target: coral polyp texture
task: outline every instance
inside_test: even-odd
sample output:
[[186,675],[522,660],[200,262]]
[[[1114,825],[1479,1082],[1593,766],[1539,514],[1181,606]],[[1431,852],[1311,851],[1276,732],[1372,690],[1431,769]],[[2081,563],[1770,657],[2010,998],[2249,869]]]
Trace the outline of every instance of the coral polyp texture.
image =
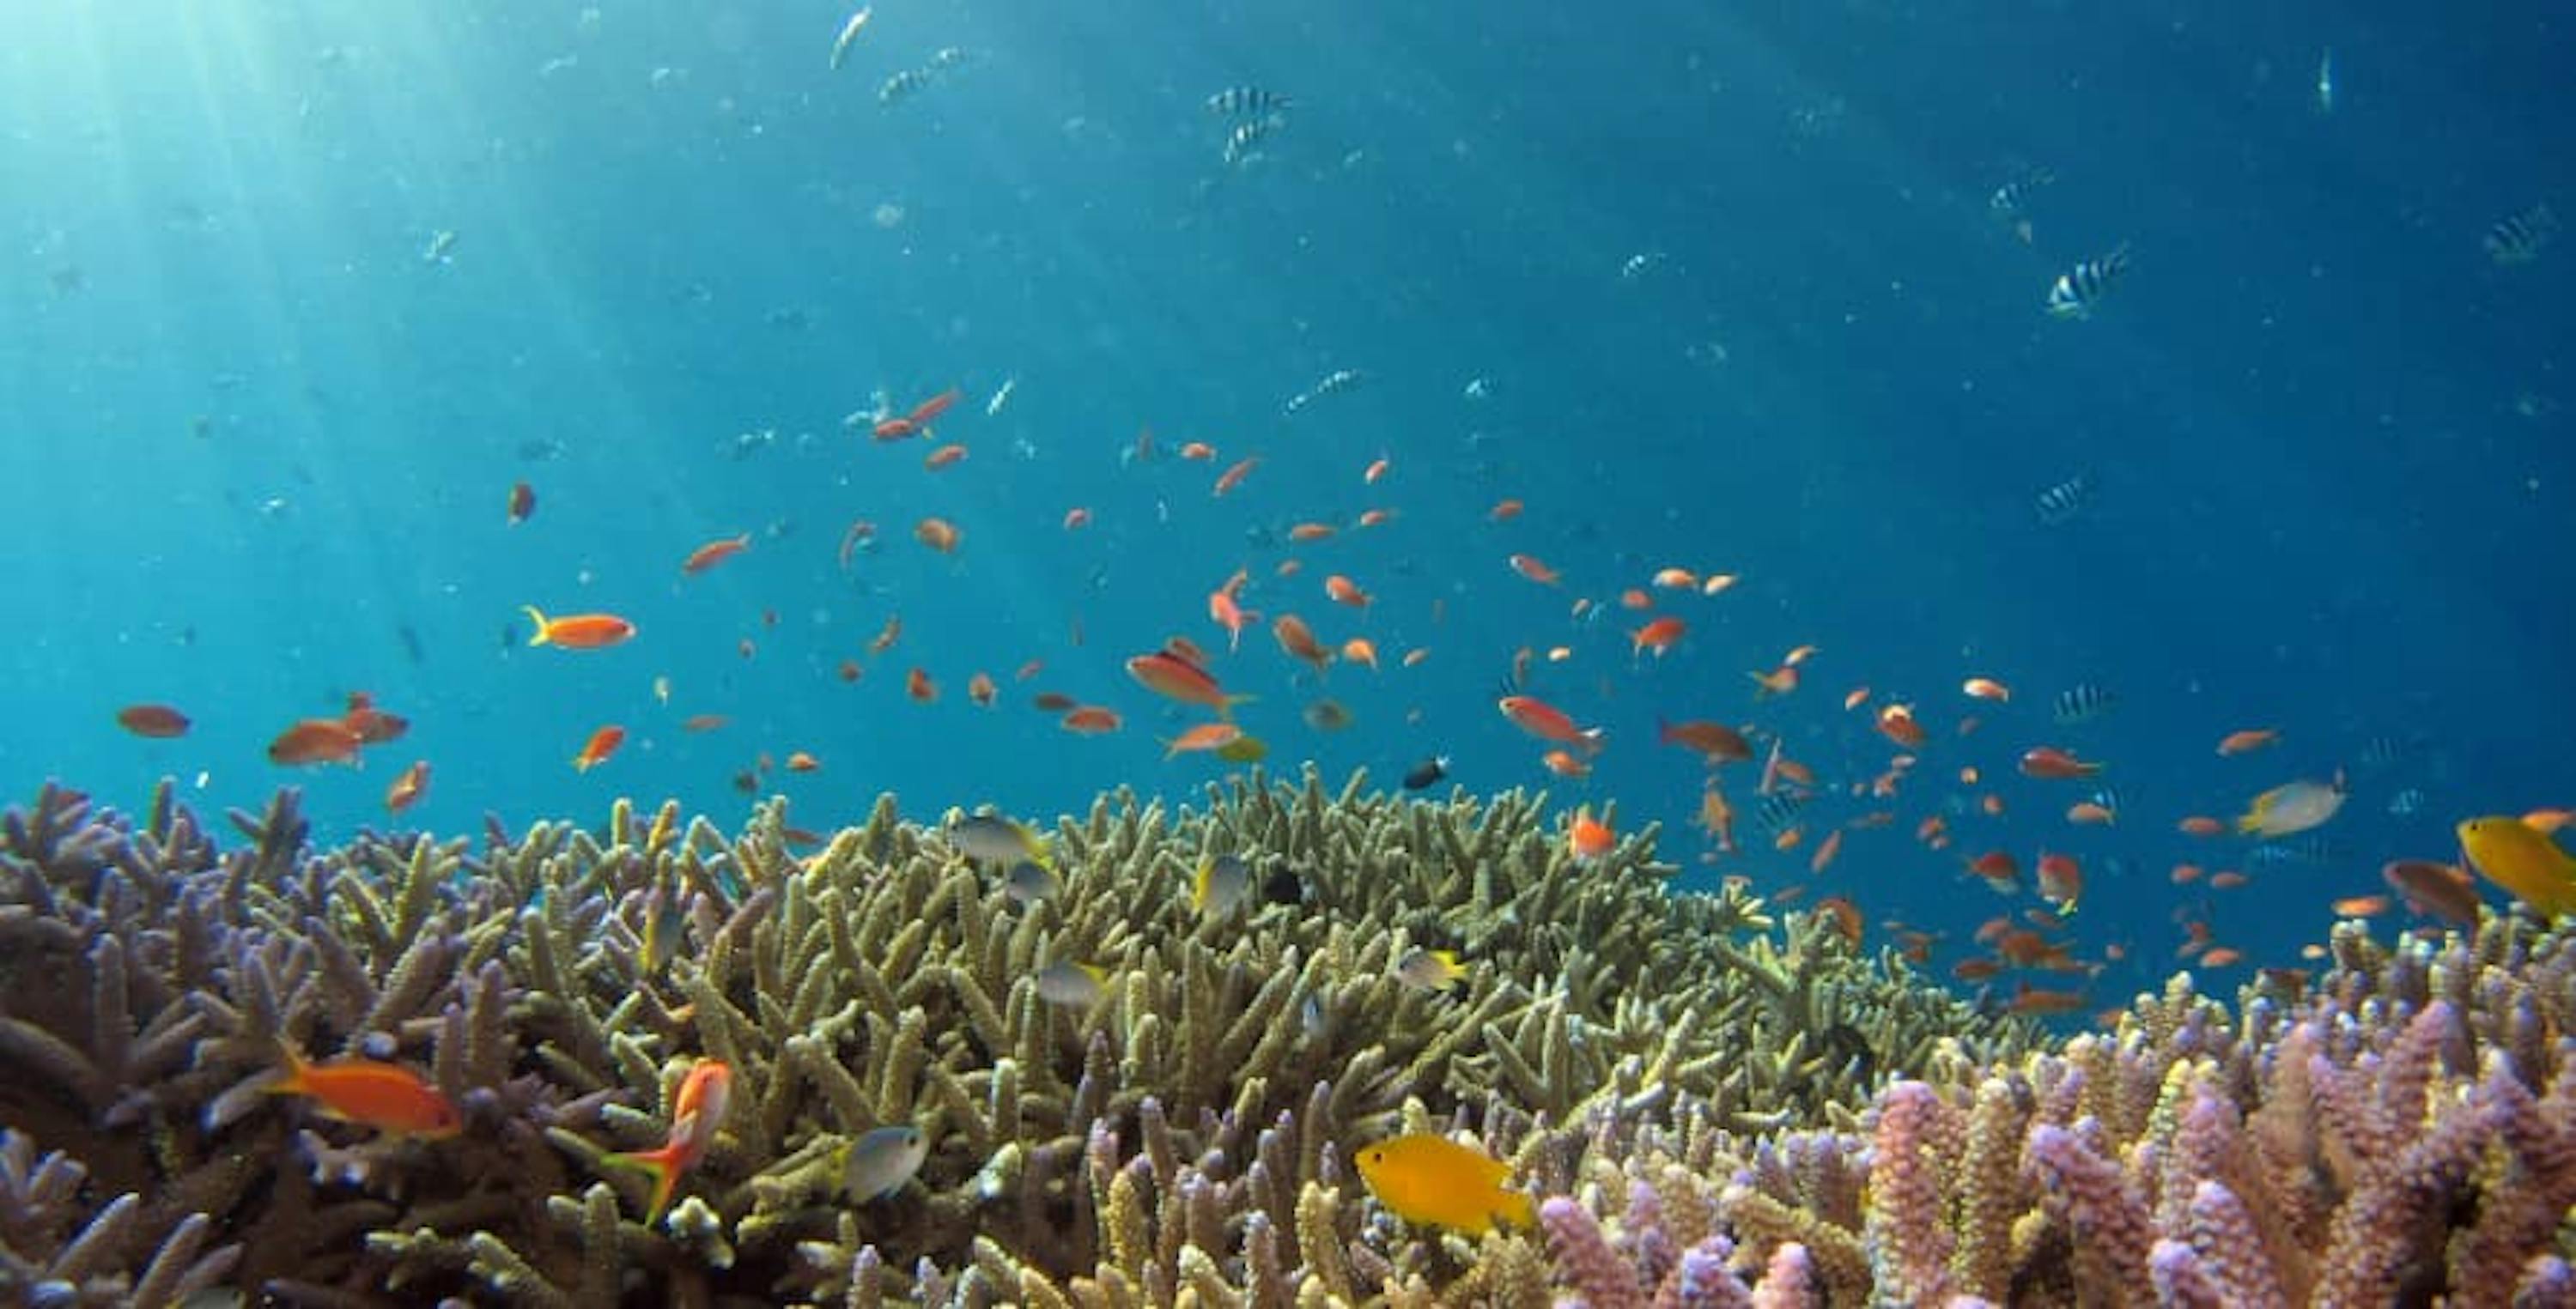
[[[5,820],[0,867],[0,1290],[30,1303],[532,1304],[1453,1305],[2302,1304],[2567,1304],[2566,1213],[2576,1202],[2576,967],[2565,939],[2524,917],[2489,917],[2474,934],[2380,942],[2346,923],[2317,977],[2266,976],[2230,1007],[2175,983],[2071,1041],[1958,1002],[1888,951],[1860,952],[1832,918],[1773,914],[1745,892],[1675,893],[1646,828],[1600,859],[1576,861],[1532,794],[1424,801],[1253,774],[1178,807],[1119,791],[1039,832],[1044,873],[978,862],[936,817],[906,821],[894,799],[808,847],[770,804],[739,833],[620,803],[597,831],[557,822],[463,838],[375,834],[316,850],[292,793],[228,820],[240,842],[227,849],[163,788],[134,816],[51,786]],[[1540,1202],[1536,1228],[1468,1235],[1409,1223],[1373,1198],[1351,1163],[1367,1142],[1428,1131],[1476,1145]],[[292,1060],[343,1061],[453,1106],[462,1130],[402,1131],[278,1084]],[[1193,880],[1219,855],[1245,861],[1249,895],[1192,897]],[[666,1207],[632,1159],[668,1142],[675,1184]],[[1464,975],[1437,986],[1402,965],[1424,950],[1453,952]],[[731,1073],[712,1099],[685,1074],[712,1059]]]

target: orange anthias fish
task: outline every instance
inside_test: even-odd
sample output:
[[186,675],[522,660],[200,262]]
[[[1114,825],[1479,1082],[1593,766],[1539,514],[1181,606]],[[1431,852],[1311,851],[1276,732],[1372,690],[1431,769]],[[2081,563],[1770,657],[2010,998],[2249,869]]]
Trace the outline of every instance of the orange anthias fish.
[[120,709],[115,720],[128,732],[147,738],[171,738],[183,735],[189,730],[190,720],[185,714],[170,706],[154,704],[136,704]]
[[647,1209],[647,1223],[658,1219],[669,1203],[679,1178],[702,1158],[722,1126],[730,1100],[731,1070],[723,1061],[704,1057],[691,1066],[674,1097],[671,1125],[664,1146],[648,1151],[603,1155],[601,1163],[642,1169],[652,1174],[655,1179]]
[[265,1088],[270,1093],[300,1095],[314,1100],[326,1116],[375,1128],[390,1134],[439,1139],[456,1136],[463,1128],[462,1114],[445,1096],[408,1069],[396,1064],[358,1058],[339,1059],[317,1065],[307,1063],[292,1050],[286,1052],[286,1076]]
[[272,762],[284,765],[300,765],[326,763],[356,763],[364,736],[340,719],[311,718],[298,721],[270,743],[266,752]]
[[622,726],[608,725],[597,728],[571,762],[577,771],[586,773],[592,767],[607,760],[621,746],[626,734]]
[[961,392],[956,388],[950,388],[920,403],[905,418],[915,429],[925,429],[959,400]]
[[1688,627],[1682,618],[1667,615],[1653,620],[1629,633],[1632,641],[1632,658],[1651,651],[1660,659],[1685,633]]
[[1228,696],[1214,678],[1197,665],[1167,649],[1131,657],[1126,663],[1127,670],[1135,680],[1149,689],[1170,699],[1215,709],[1221,716],[1229,715],[1234,705],[1250,698],[1246,696]]
[[1579,728],[1564,712],[1534,697],[1508,694],[1497,701],[1498,711],[1526,733],[1541,739],[1571,746],[1588,754],[1597,753],[1603,746],[1603,730],[1597,727],[1588,729]]
[[370,692],[351,692],[341,722],[358,733],[366,745],[380,744],[400,738],[408,731],[409,719],[375,708]]
[[619,616],[603,613],[589,613],[550,618],[533,605],[527,605],[522,608],[536,629],[529,642],[531,646],[552,645],[568,649],[594,649],[617,645],[630,639],[637,633],[634,624]]
[[1229,651],[1239,648],[1240,633],[1245,626],[1260,621],[1260,613],[1242,609],[1235,597],[1247,574],[1239,570],[1226,585],[1211,592],[1208,599],[1208,612],[1211,619],[1229,633]]
[[1922,748],[1926,742],[1926,734],[1913,715],[1910,705],[1891,703],[1881,707],[1876,725],[1881,734],[1901,747],[1911,750]]
[[1225,470],[1213,483],[1212,496],[1223,497],[1240,485],[1258,465],[1260,461],[1257,456],[1243,459]]
[[698,547],[687,556],[682,565],[683,574],[694,575],[702,573],[747,549],[752,541],[749,532],[730,537],[712,540]]
[[1243,739],[1244,734],[1238,725],[1228,722],[1193,725],[1177,737],[1165,741],[1166,750],[1165,759],[1169,760],[1183,753],[1218,751]]
[[1692,750],[1705,756],[1711,768],[1724,763],[1749,761],[1755,756],[1752,744],[1740,731],[1724,724],[1707,720],[1688,720],[1677,724],[1658,719],[1658,742]]
[[2066,751],[2052,747],[2037,747],[2024,752],[2018,767],[2024,775],[2047,780],[2068,780],[2094,776],[2104,769],[2100,763],[2083,761]]
[[2277,741],[2279,734],[2278,729],[2248,729],[2230,733],[2219,742],[2216,752],[2222,756],[2233,756],[2248,753],[2268,746]]
[[1578,810],[1568,824],[1568,850],[1574,859],[1585,862],[1597,861],[1605,856],[1615,847],[1616,839],[1611,827],[1592,817],[1586,805]]
[[953,554],[962,542],[962,531],[946,519],[933,516],[924,518],[915,527],[915,537],[919,542],[943,554]]
[[1415,1134],[1379,1142],[1356,1151],[1354,1163],[1372,1195],[1390,1211],[1409,1223],[1448,1227],[1469,1235],[1480,1235],[1500,1224],[1527,1229],[1535,1225],[1535,1204],[1528,1195],[1505,1188],[1510,1167],[1476,1149],[1435,1134]]
[[425,794],[430,774],[430,766],[427,761],[416,761],[390,784],[383,802],[389,814],[400,815],[416,804]]
[[1333,652],[1322,645],[1308,625],[1295,614],[1283,614],[1274,620],[1272,627],[1274,638],[1285,652],[1311,666],[1321,678],[1334,658]]

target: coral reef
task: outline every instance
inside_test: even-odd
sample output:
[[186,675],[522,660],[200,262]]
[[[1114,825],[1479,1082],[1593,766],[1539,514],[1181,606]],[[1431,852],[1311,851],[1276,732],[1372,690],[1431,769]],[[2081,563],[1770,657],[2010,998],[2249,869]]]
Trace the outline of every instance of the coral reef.
[[[1030,901],[883,798],[866,820],[799,858],[775,804],[731,840],[705,822],[619,804],[600,833],[544,822],[513,840],[493,822],[479,842],[368,834],[339,850],[310,850],[293,794],[230,820],[247,844],[222,852],[164,786],[137,820],[50,786],[0,836],[0,1117],[35,1146],[79,1154],[98,1193],[134,1193],[81,1225],[30,1199],[3,1216],[10,1281],[76,1280],[91,1267],[196,1284],[224,1276],[285,1303],[348,1304],[475,1293],[537,1304],[712,1303],[727,1296],[1122,1303],[1188,1286],[1206,1303],[1427,1298],[1435,1287],[1535,1278],[1545,1261],[1527,1237],[1494,1237],[1499,1255],[1406,1234],[1364,1204],[1341,1155],[1404,1120],[1475,1129],[1501,1154],[1562,1151],[1560,1125],[1675,1106],[1748,1131],[1791,1120],[1856,1123],[1878,1070],[1917,1067],[1943,1041],[2002,1058],[2039,1039],[2027,1024],[1986,1018],[1804,917],[1775,924],[1749,896],[1668,895],[1649,828],[1594,865],[1576,865],[1544,826],[1542,797],[1402,801],[1307,775],[1301,786],[1240,780],[1181,810],[1119,792],[1051,832],[1058,890]],[[422,1069],[467,1122],[452,1141],[382,1138],[266,1093],[287,1051],[392,1060]],[[660,1222],[642,1222],[644,1179],[600,1157],[657,1143],[671,1083],[699,1055],[726,1061],[738,1086],[721,1134]],[[917,1180],[890,1200],[845,1195],[840,1165],[854,1139],[890,1123],[920,1127],[931,1147]],[[1264,894],[1222,919],[1191,907],[1190,873],[1217,853],[1251,861]],[[1459,951],[1469,975],[1447,994],[1408,986],[1395,964],[1424,945]],[[1066,1006],[1035,979],[1064,960],[1100,970],[1100,1000]],[[236,1243],[191,1263],[209,1220]]]
[[[2228,1007],[2177,979],[2102,1031],[2059,1042],[2024,1021],[1984,1017],[1811,916],[1772,918],[1747,894],[1672,894],[1646,828],[1596,864],[1570,860],[1536,796],[1403,800],[1307,777],[1215,786],[1195,808],[1113,794],[1048,833],[1054,875],[1031,882],[968,859],[944,828],[903,821],[892,798],[806,852],[774,803],[730,839],[705,821],[619,804],[599,832],[553,822],[473,840],[374,834],[312,850],[293,794],[229,819],[243,844],[225,851],[164,788],[132,818],[52,786],[0,826],[0,1294],[39,1304],[163,1303],[226,1290],[276,1303],[1199,1305],[1651,1306],[2568,1304],[2576,1161],[2576,942],[2519,915],[2387,944],[2343,924],[2322,975],[2265,974]],[[1424,1130],[1475,1141],[1543,1201],[1538,1229],[1467,1236],[1405,1226],[1369,1197],[1347,1162],[1359,1142]],[[389,1060],[421,1071],[466,1124],[443,1140],[380,1135],[269,1091],[287,1051]],[[647,1178],[603,1158],[663,1141],[681,1073],[705,1057],[732,1069],[730,1106],[666,1212],[646,1218]],[[911,1126],[927,1147],[919,1171],[889,1196],[853,1194],[852,1149],[875,1129]],[[1192,872],[1218,854],[1247,860],[1257,894],[1219,912],[1192,906]],[[1467,975],[1446,991],[1407,983],[1397,964],[1420,948],[1456,950]],[[1076,964],[1097,990],[1045,984]]]

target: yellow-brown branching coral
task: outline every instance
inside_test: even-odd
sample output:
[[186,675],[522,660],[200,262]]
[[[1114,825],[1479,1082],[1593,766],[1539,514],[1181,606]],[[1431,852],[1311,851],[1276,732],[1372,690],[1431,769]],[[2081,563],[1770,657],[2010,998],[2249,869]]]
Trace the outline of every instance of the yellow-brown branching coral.
[[[338,850],[309,850],[292,802],[234,820],[246,846],[222,853],[163,792],[140,824],[53,791],[10,822],[0,919],[14,995],[0,1021],[0,1110],[40,1148],[75,1147],[102,1185],[149,1198],[85,1256],[139,1270],[202,1215],[239,1240],[237,1283],[300,1304],[484,1294],[532,1303],[709,1302],[724,1295],[1093,1303],[1432,1303],[1445,1293],[1505,1304],[1543,1296],[1533,1238],[1498,1235],[1485,1246],[1405,1230],[1367,1203],[1342,1162],[1351,1146],[1397,1128],[1473,1128],[1539,1179],[1564,1174],[1589,1123],[1671,1112],[1741,1129],[1854,1112],[1879,1077],[1919,1069],[1948,1039],[1983,1057],[2025,1048],[2033,1030],[1985,1020],[1802,917],[1776,924],[1744,894],[1672,895],[1647,828],[1592,866],[1568,858],[1537,796],[1412,802],[1307,776],[1300,785],[1237,781],[1184,808],[1116,792],[1048,832],[1058,885],[1033,899],[886,801],[809,852],[794,849],[775,805],[732,837],[676,808],[618,805],[599,831],[554,822],[473,840],[366,836]],[[264,1093],[287,1051],[389,1060],[418,1070],[462,1111],[464,1133],[438,1142],[380,1138]],[[660,1144],[679,1072],[704,1057],[733,1068],[730,1111],[667,1214],[645,1221],[643,1179],[603,1158]],[[846,1161],[870,1130],[904,1124],[925,1134],[928,1158],[891,1198],[851,1195]],[[1221,917],[1193,905],[1186,889],[1199,863],[1222,853],[1248,861],[1260,894]],[[1432,994],[1396,975],[1415,948],[1454,949],[1468,964],[1462,986]],[[1057,963],[1097,969],[1098,998],[1071,1004],[1037,980]]]

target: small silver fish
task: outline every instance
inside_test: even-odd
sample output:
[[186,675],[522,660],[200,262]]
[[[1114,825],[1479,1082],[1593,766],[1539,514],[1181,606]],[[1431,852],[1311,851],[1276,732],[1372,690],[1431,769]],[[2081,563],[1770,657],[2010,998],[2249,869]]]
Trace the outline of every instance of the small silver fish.
[[1034,978],[1038,996],[1047,1003],[1072,1008],[1090,1008],[1106,996],[1107,973],[1100,968],[1068,961],[1057,961],[1040,970]]
[[872,6],[863,6],[848,18],[836,38],[829,57],[829,68],[835,72],[843,66],[848,51],[872,16]]
[[942,833],[953,848],[973,861],[1009,867],[1023,860],[1032,861],[1045,868],[1051,862],[1044,844],[1030,828],[989,809],[971,815],[957,809],[950,809]]
[[1061,881],[1051,870],[1033,860],[1022,859],[1010,865],[1003,887],[1006,896],[1015,903],[1026,906],[1054,898],[1061,890]]
[[1218,855],[1201,863],[1193,879],[1191,894],[1193,908],[1202,915],[1213,918],[1223,918],[1230,915],[1247,900],[1252,886],[1252,868],[1240,857],[1231,853]]
[[1437,992],[1449,990],[1463,980],[1467,971],[1453,951],[1416,948],[1401,958],[1396,965],[1395,974],[1406,985],[1417,989]]
[[845,1147],[844,1188],[851,1197],[861,1201],[888,1198],[902,1190],[916,1175],[930,1151],[928,1139],[920,1129],[907,1124],[872,1129]]

